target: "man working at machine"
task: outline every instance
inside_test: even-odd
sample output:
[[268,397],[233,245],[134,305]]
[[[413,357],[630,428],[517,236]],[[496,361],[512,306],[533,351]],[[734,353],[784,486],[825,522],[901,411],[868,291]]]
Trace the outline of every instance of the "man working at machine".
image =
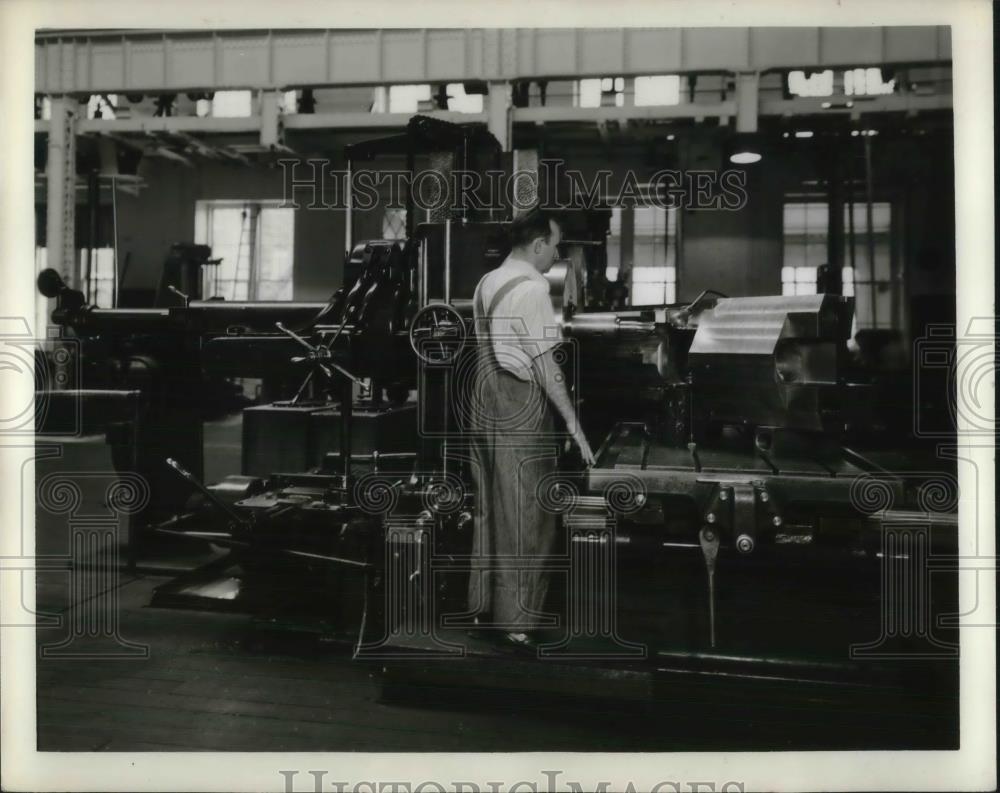
[[503,264],[483,277],[476,288],[473,302],[478,344],[470,414],[475,452],[474,476],[480,497],[472,554],[488,564],[490,570],[474,570],[470,577],[469,608],[500,631],[503,641],[527,647],[532,643],[526,631],[543,609],[549,578],[543,570],[518,570],[518,564],[551,554],[556,537],[556,515],[542,507],[537,488],[556,467],[556,442],[552,406],[559,412],[586,465],[595,461],[568,394],[554,351],[561,340],[545,274],[552,267],[562,233],[554,214],[535,208],[514,220],[510,228],[511,252]]

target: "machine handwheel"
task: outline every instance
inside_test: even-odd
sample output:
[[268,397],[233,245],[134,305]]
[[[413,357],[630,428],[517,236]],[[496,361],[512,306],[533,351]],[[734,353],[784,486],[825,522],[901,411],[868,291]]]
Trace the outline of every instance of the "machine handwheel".
[[409,336],[411,346],[418,357],[425,363],[439,365],[452,363],[457,357],[467,338],[465,322],[459,312],[451,306],[443,303],[434,303],[426,306],[418,311],[410,325]]

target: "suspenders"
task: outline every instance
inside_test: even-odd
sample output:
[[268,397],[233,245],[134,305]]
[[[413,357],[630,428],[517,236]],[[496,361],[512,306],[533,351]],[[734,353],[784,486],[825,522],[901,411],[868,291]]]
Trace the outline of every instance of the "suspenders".
[[[501,286],[494,295],[488,310],[481,312],[481,316],[488,321],[492,321],[492,315],[494,310],[503,298],[508,295],[511,291],[522,283],[532,280],[527,276],[519,276],[509,280]],[[481,290],[478,298],[479,308],[483,309],[482,296]]]

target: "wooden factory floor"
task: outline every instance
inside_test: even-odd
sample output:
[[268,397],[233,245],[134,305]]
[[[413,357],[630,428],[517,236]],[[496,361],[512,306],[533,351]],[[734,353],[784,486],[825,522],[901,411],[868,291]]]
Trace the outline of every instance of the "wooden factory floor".
[[[114,585],[120,637],[148,652],[148,657],[119,655],[127,651],[100,637],[77,637],[61,652],[94,657],[51,657],[41,648],[58,644],[71,634],[73,616],[88,607],[79,594],[91,586],[80,578],[100,575],[84,567],[74,583],[66,572],[40,572],[37,576],[37,607],[41,617],[38,631],[37,692],[39,750],[153,751],[157,750],[302,751],[509,751],[626,748],[602,717],[564,719],[538,702],[470,709],[380,703],[380,686],[370,667],[352,662],[344,646],[300,650],[271,641],[261,646],[251,616],[148,606],[153,589],[170,578],[122,573]],[[102,436],[63,443],[59,458],[38,462],[36,481],[53,472],[110,471],[110,461]],[[239,467],[239,421],[231,418],[206,426],[206,479],[218,478]],[[67,519],[38,509],[36,535],[39,554],[58,555],[68,553]],[[85,500],[98,497],[84,489]]]
[[[953,706],[931,691],[919,701],[905,703],[887,720],[863,698],[844,721],[829,717],[839,693],[818,689],[804,702],[782,702],[781,688],[751,693],[744,686],[706,710],[693,695],[703,683],[691,676],[646,702],[594,699],[604,683],[580,683],[580,697],[554,699],[538,696],[540,675],[560,675],[557,669],[533,666],[522,659],[480,657],[462,668],[458,696],[439,696],[440,670],[432,667],[421,683],[408,683],[410,697],[385,699],[377,667],[352,661],[346,646],[268,637],[250,615],[149,607],[151,593],[170,577],[126,574],[98,580],[99,570],[83,566],[72,577],[65,571],[40,572],[37,577],[38,638],[37,691],[39,750],[98,751],[656,751],[750,749],[950,748],[958,738],[953,726]],[[110,472],[110,462],[102,436],[62,444],[59,457],[38,462],[38,482],[49,472]],[[206,426],[206,478],[211,482],[239,468],[239,420],[230,418]],[[50,658],[50,650],[71,634],[75,617],[92,607],[101,589],[116,593],[108,612],[116,619],[124,647],[99,636],[79,636]],[[70,546],[67,519],[38,509],[36,538],[38,554],[66,555]],[[498,698],[469,696],[478,688],[476,675],[487,682],[505,678],[512,683]],[[99,497],[86,488],[84,500]]]

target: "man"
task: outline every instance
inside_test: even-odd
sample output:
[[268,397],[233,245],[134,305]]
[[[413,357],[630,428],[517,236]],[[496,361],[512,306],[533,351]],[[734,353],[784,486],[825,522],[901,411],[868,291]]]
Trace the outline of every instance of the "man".
[[473,470],[480,502],[472,553],[492,569],[471,572],[469,591],[470,608],[474,613],[490,615],[492,625],[502,631],[503,641],[524,646],[532,644],[526,630],[542,611],[548,588],[548,577],[543,571],[517,568],[531,557],[536,564],[553,550],[557,528],[556,515],[542,507],[537,488],[556,468],[557,439],[552,408],[560,414],[586,465],[594,464],[593,454],[578,420],[554,354],[561,340],[544,273],[552,267],[562,233],[555,215],[536,208],[514,220],[510,229],[512,251],[502,265],[484,276],[477,286],[473,302],[477,341],[477,359],[469,403],[476,464]]

